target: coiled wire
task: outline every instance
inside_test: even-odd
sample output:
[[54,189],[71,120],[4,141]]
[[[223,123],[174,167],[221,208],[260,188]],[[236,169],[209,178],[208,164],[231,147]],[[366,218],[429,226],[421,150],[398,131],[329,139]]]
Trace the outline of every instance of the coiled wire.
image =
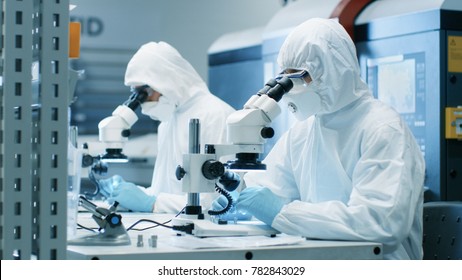
[[228,199],[228,203],[227,205],[224,209],[220,210],[210,210],[209,209],[208,214],[212,216],[220,215],[224,214],[229,211],[232,206],[233,202],[232,196],[227,191],[215,184],[215,190],[219,193],[226,197],[227,201]]

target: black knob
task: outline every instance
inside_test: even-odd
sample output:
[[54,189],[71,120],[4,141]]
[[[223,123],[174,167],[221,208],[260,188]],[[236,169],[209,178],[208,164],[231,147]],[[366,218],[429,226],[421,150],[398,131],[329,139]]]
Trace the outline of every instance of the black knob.
[[107,174],[108,170],[108,166],[107,163],[100,161],[99,161],[91,167],[92,172],[99,175],[103,175]]
[[455,84],[457,81],[457,77],[455,75],[451,75],[450,79],[448,80],[453,84]]
[[125,137],[129,137],[131,133],[129,129],[125,129],[127,130],[123,130],[121,133],[122,136]]
[[83,154],[82,159],[82,167],[87,167],[92,165],[94,161],[94,159],[91,155],[87,154]]
[[186,173],[186,172],[179,164],[176,169],[175,175],[176,175],[177,180],[181,180],[184,176]]
[[275,133],[273,128],[269,127],[264,127],[261,131],[261,136],[265,139],[271,138],[273,137]]
[[113,228],[117,226],[121,225],[121,215],[114,213],[110,213],[106,218],[110,226],[111,227]]
[[224,174],[225,170],[224,171],[224,166],[221,162],[214,160],[208,160],[203,164],[202,168],[202,172],[205,178],[209,179],[210,180],[216,179],[220,177]]

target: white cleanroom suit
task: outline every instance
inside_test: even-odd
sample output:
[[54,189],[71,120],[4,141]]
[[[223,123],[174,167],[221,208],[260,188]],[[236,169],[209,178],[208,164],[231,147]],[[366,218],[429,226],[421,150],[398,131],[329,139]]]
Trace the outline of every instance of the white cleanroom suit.
[[268,165],[265,173],[249,173],[244,177],[247,187],[258,186],[267,187],[285,202],[272,221],[272,227],[285,233],[320,239],[367,241],[383,243],[385,259],[422,259],[422,218],[424,174],[425,168],[422,154],[412,134],[398,113],[383,103],[373,98],[366,84],[362,81],[354,44],[342,26],[334,20],[320,19],[310,19],[294,29],[286,39],[278,55],[278,63],[282,69],[306,70],[313,81],[307,87],[321,98],[321,105],[316,114],[303,121],[298,122],[281,137],[264,161]]
[[[162,94],[175,108],[170,117],[166,119],[163,113],[158,130],[158,149],[151,186],[146,189],[149,194],[157,197],[154,208],[155,212],[173,212],[178,211],[186,205],[186,194],[182,192],[181,183],[175,176],[176,167],[182,164],[182,155],[189,153],[189,120],[195,118],[200,120],[200,139],[201,149],[206,144],[213,144],[226,143],[226,117],[233,112],[233,108],[212,94],[205,83],[188,61],[184,59],[176,49],[164,42],[151,42],[142,46],[131,59],[126,69],[125,82],[127,86],[138,86],[147,85],[154,90]],[[207,203],[204,195],[203,206],[207,208],[211,202],[210,198]],[[149,109],[142,112],[149,112]]]

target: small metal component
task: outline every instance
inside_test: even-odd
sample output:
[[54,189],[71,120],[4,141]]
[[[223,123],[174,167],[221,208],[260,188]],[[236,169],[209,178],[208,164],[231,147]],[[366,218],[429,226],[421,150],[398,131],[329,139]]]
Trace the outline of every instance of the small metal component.
[[151,235],[150,239],[148,240],[149,244],[150,247],[155,248],[157,247],[157,235]]
[[143,239],[143,235],[139,234],[141,235],[138,235],[137,240],[137,247],[142,247],[144,246]]

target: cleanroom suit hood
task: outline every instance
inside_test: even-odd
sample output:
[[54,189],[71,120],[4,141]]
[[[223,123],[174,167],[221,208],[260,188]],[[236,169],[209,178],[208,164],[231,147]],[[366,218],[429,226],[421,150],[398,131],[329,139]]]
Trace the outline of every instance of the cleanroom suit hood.
[[307,70],[322,101],[322,108],[317,114],[295,124],[277,142],[264,161],[267,165],[266,173],[248,173],[245,177],[246,186],[266,186],[287,202],[272,222],[274,228],[285,233],[320,239],[369,241],[382,243],[384,256],[388,259],[422,259],[422,216],[424,163],[422,154],[410,131],[397,112],[381,102],[373,98],[367,86],[361,79],[354,45],[344,28],[337,21],[325,19],[310,19],[293,30],[282,45],[278,58],[278,63],[282,69],[292,69]]
[[339,24],[331,20],[318,20],[314,19],[305,23],[297,28],[288,36],[280,50],[278,58],[278,64],[283,70],[288,69],[294,69],[307,70],[312,80],[312,86],[314,86],[321,99],[321,110],[318,114],[335,112],[363,96],[370,95],[368,87],[361,79],[359,75],[360,71],[354,44],[344,29],[338,28]]
[[175,176],[176,167],[182,163],[182,156],[189,152],[189,119],[196,118],[200,120],[200,137],[201,145],[222,143],[226,142],[226,120],[228,115],[232,113],[234,109],[218,98],[210,93],[207,86],[188,61],[184,59],[176,49],[164,42],[151,42],[142,46],[128,63],[125,76],[125,85],[130,86],[138,86],[147,85],[164,96],[171,102],[175,104],[176,108],[171,118],[167,121],[162,121],[158,129],[158,149],[151,187],[147,189],[148,194],[156,195],[155,212],[170,212],[177,211],[184,207],[186,202],[181,186],[181,181],[177,180]]
[[179,107],[181,107],[195,96],[209,93],[207,86],[189,62],[184,59],[178,51],[168,44],[164,42],[150,42],[140,47],[130,61],[127,67],[125,77],[125,85],[130,86],[138,86],[147,85],[158,92],[165,96]]

